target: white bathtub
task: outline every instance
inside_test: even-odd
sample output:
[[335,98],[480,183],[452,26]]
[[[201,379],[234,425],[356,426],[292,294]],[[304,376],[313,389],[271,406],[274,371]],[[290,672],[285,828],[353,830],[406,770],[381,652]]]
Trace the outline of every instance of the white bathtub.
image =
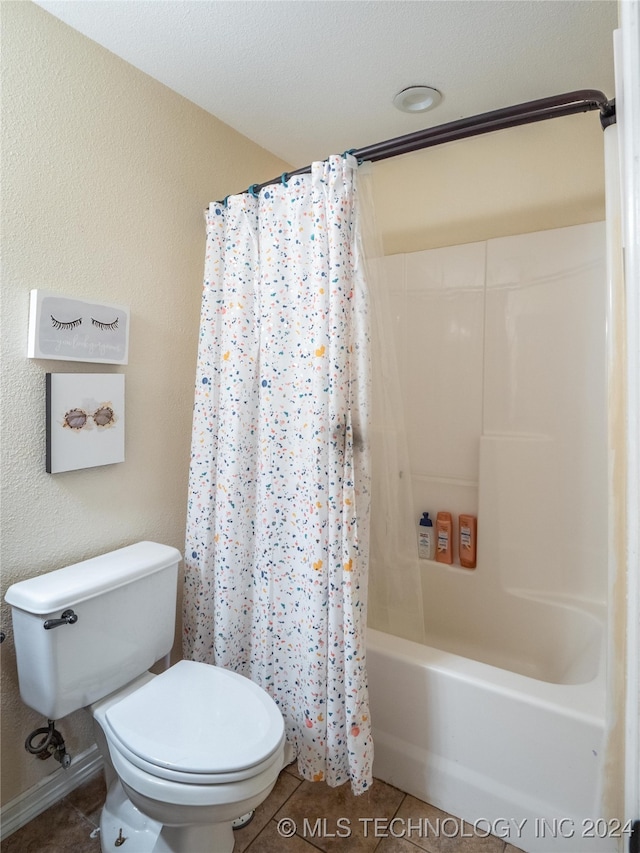
[[422,560],[421,571],[424,625],[424,644],[541,681],[563,684],[577,684],[591,681],[598,676],[603,639],[604,604],[585,603],[567,596],[562,597],[531,590],[504,588],[496,571],[485,566],[475,571]]
[[[620,848],[620,831],[615,821],[604,822],[600,807],[604,758],[604,661],[601,625],[594,615],[568,608],[567,619],[550,632],[580,628],[570,648],[575,660],[554,657],[546,637],[538,637],[540,652],[532,669],[546,673],[547,681],[368,629],[367,656],[375,754],[373,775],[473,825],[477,820],[479,834],[489,825],[516,847],[531,853],[612,853]],[[499,654],[498,642],[486,649],[490,658]],[[474,657],[481,655],[477,641],[473,646]],[[524,602],[525,609],[545,602]]]

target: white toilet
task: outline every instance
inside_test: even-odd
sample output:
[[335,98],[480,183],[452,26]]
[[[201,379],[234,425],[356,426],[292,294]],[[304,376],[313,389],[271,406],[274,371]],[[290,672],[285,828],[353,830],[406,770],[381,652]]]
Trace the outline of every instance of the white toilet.
[[257,807],[270,793],[284,764],[284,723],[278,708],[266,692],[245,677],[219,667],[183,660],[156,676],[146,670],[169,652],[174,640],[177,575],[181,555],[176,549],[150,542],[142,542],[11,586],[5,595],[12,611],[21,698],[27,705],[53,721],[85,706],[93,716],[97,742],[104,759],[108,793],[101,820],[101,842],[104,853],[121,847],[134,853],[231,853],[234,845],[232,822]]

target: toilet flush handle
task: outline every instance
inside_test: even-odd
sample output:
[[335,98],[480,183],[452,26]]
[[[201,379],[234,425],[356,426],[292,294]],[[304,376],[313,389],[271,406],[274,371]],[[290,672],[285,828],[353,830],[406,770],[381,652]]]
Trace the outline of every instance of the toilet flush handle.
[[43,625],[45,630],[49,630],[65,624],[74,624],[78,621],[78,617],[72,609],[68,609],[61,614],[61,618],[46,620]]

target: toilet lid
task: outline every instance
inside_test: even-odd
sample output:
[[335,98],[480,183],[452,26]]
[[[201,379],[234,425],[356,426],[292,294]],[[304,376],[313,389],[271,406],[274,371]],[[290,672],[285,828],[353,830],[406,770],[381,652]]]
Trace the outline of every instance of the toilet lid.
[[231,671],[198,662],[181,661],[109,708],[106,713],[106,719],[113,733],[131,752],[150,764],[178,771],[200,774],[227,773],[251,767],[261,762],[280,746],[284,730],[283,719],[275,703],[265,691],[248,679]]

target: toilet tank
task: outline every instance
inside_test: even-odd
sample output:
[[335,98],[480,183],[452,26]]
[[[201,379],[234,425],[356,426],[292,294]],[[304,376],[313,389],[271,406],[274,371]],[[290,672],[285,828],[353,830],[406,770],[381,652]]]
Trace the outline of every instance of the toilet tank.
[[[51,720],[56,720],[113,692],[147,670],[159,659],[168,653],[173,645],[176,613],[177,573],[181,555],[175,548],[151,542],[142,542],[12,585],[6,592],[5,600],[11,605],[21,699],[29,706]],[[78,621],[44,628],[48,620],[59,620],[66,610],[72,610]]]

